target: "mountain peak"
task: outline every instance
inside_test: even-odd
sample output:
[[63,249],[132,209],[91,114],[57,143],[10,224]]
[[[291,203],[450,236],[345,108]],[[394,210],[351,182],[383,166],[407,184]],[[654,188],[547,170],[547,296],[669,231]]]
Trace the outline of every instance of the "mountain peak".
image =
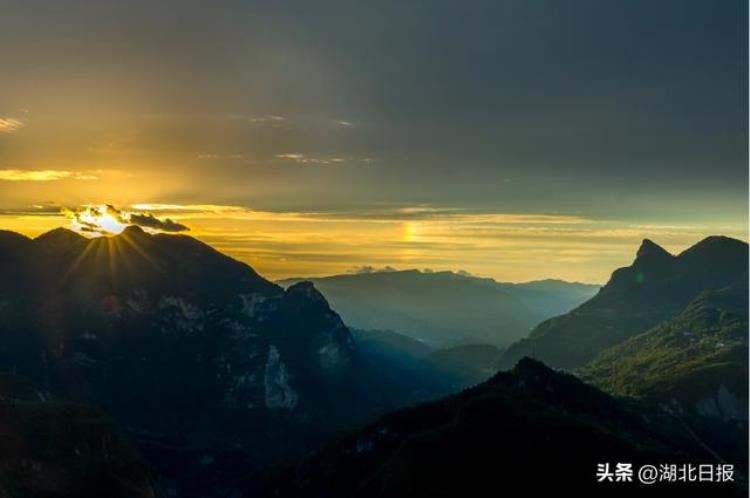
[[659,270],[674,260],[674,256],[660,246],[649,239],[644,239],[636,254],[632,267],[640,271],[646,270],[653,271]]
[[540,361],[531,357],[525,356],[520,359],[512,370],[512,372],[520,377],[526,377],[530,375],[536,375],[540,373],[548,373],[552,371],[550,368]]
[[728,253],[743,252],[747,252],[747,243],[730,237],[715,235],[705,238],[684,251],[679,256],[680,258],[689,257],[695,257],[699,255],[707,257],[720,258]]
[[63,227],[57,227],[41,234],[34,238],[36,240],[44,239],[48,237],[53,237],[65,236],[72,237],[74,236],[83,238],[81,235],[74,231]]
[[121,238],[126,240],[144,242],[152,239],[152,234],[147,232],[141,227],[137,225],[128,225],[123,231],[118,234],[114,235],[115,239]]
[[122,234],[144,234],[146,233],[140,226],[136,225],[129,225],[123,230]]
[[644,240],[632,265],[615,270],[606,285],[591,299],[568,313],[540,323],[525,340],[511,345],[504,354],[500,364],[508,367],[527,354],[532,354],[552,367],[577,368],[592,360],[596,354],[643,332],[672,317],[704,291],[724,288],[733,283],[747,278],[748,244],[726,237],[710,237],[700,242],[678,256],[674,256],[650,240]]
[[671,259],[673,256],[663,248],[651,240],[647,238],[642,240],[642,242],[636,254],[636,260],[663,258]]
[[78,233],[62,227],[59,227],[42,234],[32,240],[37,244],[41,244],[45,246],[53,245],[58,246],[68,244],[76,244],[87,241],[87,239]]
[[302,281],[294,284],[287,288],[286,291],[287,296],[293,299],[300,299],[307,302],[316,303],[320,304],[324,303],[327,308],[328,304],[323,295],[316,289],[313,282],[309,281]]

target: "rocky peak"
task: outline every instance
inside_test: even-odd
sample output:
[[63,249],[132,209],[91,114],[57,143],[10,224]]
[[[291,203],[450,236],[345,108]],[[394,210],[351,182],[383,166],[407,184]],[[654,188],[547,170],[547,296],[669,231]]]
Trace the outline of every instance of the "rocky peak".
[[619,416],[615,401],[608,395],[584,383],[575,376],[561,369],[552,369],[540,361],[529,357],[522,357],[510,371],[502,371],[495,375],[489,382],[510,388],[518,392],[549,404],[559,405],[583,413],[608,413]]
[[636,254],[634,265],[655,264],[666,263],[670,261],[674,258],[670,253],[660,246],[649,239],[644,239]]
[[120,236],[146,236],[148,235],[140,226],[136,225],[129,225],[121,232]]
[[311,304],[314,303],[322,306],[329,307],[327,302],[323,295],[315,288],[313,282],[307,281],[302,281],[290,286],[286,291],[286,298],[293,301],[303,301]]

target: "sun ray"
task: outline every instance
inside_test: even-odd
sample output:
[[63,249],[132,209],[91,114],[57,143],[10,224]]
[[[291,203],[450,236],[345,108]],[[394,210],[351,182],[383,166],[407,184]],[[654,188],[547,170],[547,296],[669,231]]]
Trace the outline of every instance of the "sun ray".
[[138,243],[128,232],[124,232],[119,235],[119,239],[125,242],[131,247],[158,271],[162,271],[161,267]]
[[93,246],[88,243],[84,249],[73,262],[63,276],[60,283],[62,284],[66,282],[68,279],[75,271],[82,262],[88,257],[89,253],[93,250]]

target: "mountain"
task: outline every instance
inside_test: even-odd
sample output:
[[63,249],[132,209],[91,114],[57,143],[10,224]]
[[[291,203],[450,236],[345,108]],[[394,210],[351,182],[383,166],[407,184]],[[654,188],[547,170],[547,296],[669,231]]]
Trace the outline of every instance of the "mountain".
[[601,285],[596,284],[585,284],[577,282],[571,282],[555,279],[545,279],[520,283],[494,282],[495,286],[512,294],[520,300],[529,308],[544,319],[570,311],[596,294]]
[[641,397],[666,404],[670,409],[716,417],[728,421],[746,421],[748,416],[748,292],[746,280],[725,288],[701,293],[676,317],[601,353],[579,371],[582,378],[609,392],[619,395]]
[[702,240],[675,257],[650,240],[644,240],[632,265],[615,271],[608,282],[595,296],[568,313],[550,319],[538,325],[527,338],[521,340],[509,347],[503,356],[502,365],[508,367],[524,356],[533,356],[552,366],[570,369],[582,366],[604,350],[676,316],[703,291],[716,290],[748,277],[748,243],[726,237],[714,236]]
[[334,402],[330,390],[344,380],[355,349],[349,331],[311,284],[300,283],[285,290],[264,279],[246,265],[225,256],[191,237],[149,234],[131,226],[116,237],[88,239],[60,228],[18,246],[3,257],[18,270],[19,277],[6,284],[0,298],[0,367],[28,377],[68,399],[93,400],[125,422],[154,431],[202,433],[209,426],[213,433],[218,417],[230,425],[255,413],[318,410]]
[[[0,426],[11,430],[0,433],[0,496],[172,496],[209,498],[247,496],[452,496],[478,493],[502,476],[530,484],[530,491],[556,492],[564,482],[584,496],[601,492],[592,473],[601,461],[686,462],[746,461],[747,418],[704,416],[728,413],[725,390],[741,400],[741,382],[722,381],[705,390],[697,383],[741,374],[733,362],[741,348],[740,327],[747,321],[736,286],[747,276],[747,244],[714,237],[675,257],[651,243],[645,243],[632,267],[616,271],[606,288],[569,314],[571,328],[549,339],[562,356],[583,348],[575,342],[615,330],[619,343],[640,333],[655,334],[620,352],[623,367],[607,371],[608,358],[592,364],[590,381],[627,398],[617,398],[527,358],[483,383],[503,355],[496,345],[449,340],[445,334],[468,330],[461,339],[475,341],[515,323],[505,315],[564,305],[558,295],[571,285],[549,280],[519,286],[459,275],[412,272],[370,275],[366,286],[352,285],[351,295],[360,303],[369,295],[391,321],[393,294],[408,297],[418,311],[406,323],[429,318],[429,310],[438,308],[435,341],[427,344],[397,330],[350,330],[311,281],[290,283],[286,288],[268,281],[247,266],[188,236],[151,235],[133,226],[116,236],[90,239],[60,228],[33,239],[0,231]],[[688,331],[697,341],[679,341],[675,333]],[[653,371],[641,379],[622,369]],[[362,425],[395,408],[402,408],[361,429]],[[470,384],[475,388],[432,402]],[[614,319],[613,328],[580,326],[606,323]],[[652,376],[666,379],[667,385],[650,384]],[[546,469],[546,479],[538,479],[539,468]],[[676,488],[692,494],[690,485]]]
[[249,266],[226,256],[190,236],[149,234],[133,225],[117,236],[88,239],[66,229],[57,229],[33,239],[2,231],[0,238],[0,371],[14,378],[29,378],[47,398],[88,405],[106,413],[136,441],[179,496],[208,496],[212,485],[232,480],[202,460],[237,462],[240,473],[319,443],[327,434],[409,401],[388,391],[393,383],[380,382],[380,370],[361,359],[351,333],[311,282],[300,282],[285,289],[262,278]]
[[523,490],[523,495],[624,496],[645,493],[654,496],[743,496],[746,492],[742,485],[710,483],[657,483],[650,487],[632,483],[598,483],[595,474],[598,463],[629,462],[635,469],[644,464],[674,463],[711,464],[723,462],[703,445],[687,427],[669,414],[644,405],[622,402],[582,382],[572,375],[551,370],[539,362],[527,358],[520,361],[511,371],[501,372],[481,385],[445,399],[392,413],[359,431],[347,435],[301,462],[280,467],[261,482],[248,483],[244,496],[307,497],[438,497],[506,494],[511,490]]
[[[569,310],[596,293],[597,286],[550,280],[520,284],[502,283],[486,278],[481,278],[449,272],[423,272],[415,270],[340,275],[310,279],[350,326],[367,330],[392,330],[435,347],[445,347],[469,344],[489,344],[502,348],[527,335],[532,327],[544,319]],[[279,282],[283,287],[306,279],[290,279]]]

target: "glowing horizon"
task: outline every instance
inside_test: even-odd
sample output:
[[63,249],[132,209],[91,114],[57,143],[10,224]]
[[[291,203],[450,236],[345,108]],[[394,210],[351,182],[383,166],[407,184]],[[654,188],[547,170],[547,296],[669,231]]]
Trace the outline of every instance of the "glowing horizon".
[[[709,235],[727,235],[747,241],[741,225],[646,225],[565,215],[501,213],[472,213],[461,210],[437,210],[424,207],[397,208],[369,213],[314,213],[257,211],[237,206],[204,204],[182,205],[171,203],[134,203],[122,210],[112,205],[92,205],[43,214],[21,213],[0,215],[0,227],[33,236],[60,226],[68,227],[88,236],[120,233],[135,214],[152,226],[143,226],[150,232],[161,231],[153,224],[170,222],[169,227],[184,226],[186,230],[177,230],[204,241],[217,249],[250,265],[263,275],[274,280],[293,277],[308,277],[350,273],[362,267],[460,271],[515,282],[552,278],[602,284],[614,269],[630,264],[642,239],[649,238],[675,254]],[[86,224],[99,223],[103,230],[94,234]]]

